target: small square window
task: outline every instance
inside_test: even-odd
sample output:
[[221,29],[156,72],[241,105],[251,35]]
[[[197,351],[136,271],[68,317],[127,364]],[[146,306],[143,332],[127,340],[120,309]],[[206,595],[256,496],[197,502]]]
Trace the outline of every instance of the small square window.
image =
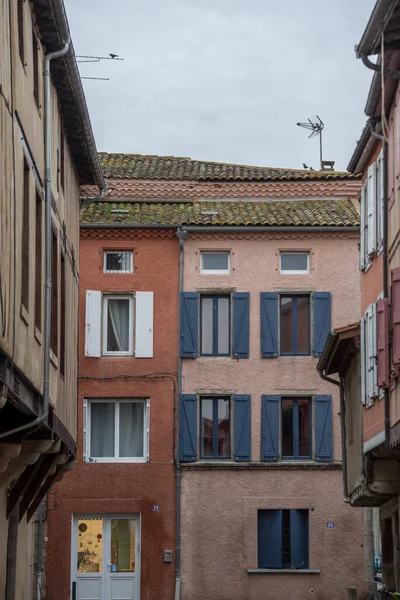
[[112,355],[132,355],[133,351],[133,295],[104,295],[103,306],[103,354]]
[[104,272],[109,273],[133,273],[133,251],[104,251]]
[[230,274],[230,252],[226,251],[222,252],[201,252],[201,265],[200,272],[206,274]]
[[213,397],[211,398],[201,398],[201,458],[230,458],[230,401],[229,397]]
[[201,355],[210,356],[229,356],[230,352],[230,296],[201,296],[201,297],[201,313],[200,317],[201,327]]
[[280,272],[284,274],[309,274],[309,252],[280,252]]
[[263,569],[307,569],[309,565],[309,514],[307,508],[298,510],[258,510],[258,568]]

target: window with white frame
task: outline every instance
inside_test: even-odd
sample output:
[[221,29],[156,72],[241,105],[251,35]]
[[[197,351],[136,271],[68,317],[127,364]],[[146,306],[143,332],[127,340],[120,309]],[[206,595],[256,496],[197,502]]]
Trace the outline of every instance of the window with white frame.
[[384,224],[384,181],[385,175],[383,167],[383,153],[381,152],[376,161],[368,167],[367,173],[367,177],[361,189],[360,218],[361,222],[360,231],[360,270],[367,270],[371,262],[372,258],[375,254],[379,253],[382,248],[384,233],[383,222]]
[[104,263],[103,267],[105,273],[133,273],[133,251],[117,250],[105,250],[104,253]]
[[285,274],[309,274],[309,252],[280,252],[280,273]]
[[204,274],[230,274],[230,251],[202,251],[200,254],[200,272]]
[[153,358],[153,292],[139,292],[123,294],[105,293],[93,290],[86,290],[85,344],[85,356],[92,357],[111,356],[134,356],[138,358]]
[[360,341],[361,363],[361,400],[363,405],[371,406],[379,394],[378,385],[377,352],[377,333],[376,310],[376,303],[372,303],[367,308],[364,315],[361,319],[361,337]]
[[137,399],[97,399],[95,400],[85,400],[84,405],[85,416],[84,437],[84,461],[89,462],[146,462],[149,458],[149,417],[150,405],[149,400]]

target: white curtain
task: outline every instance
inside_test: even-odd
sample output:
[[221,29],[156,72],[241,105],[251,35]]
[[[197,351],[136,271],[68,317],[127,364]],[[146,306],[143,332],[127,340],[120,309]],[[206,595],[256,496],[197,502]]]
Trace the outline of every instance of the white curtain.
[[119,408],[120,412],[119,425],[120,429],[119,436],[120,439],[119,444],[120,445],[119,452],[120,457],[144,457],[144,402],[120,402]]
[[107,402],[91,402],[90,407],[90,456],[94,458],[107,457],[115,457],[115,403]]
[[108,321],[107,344],[107,350],[112,351],[129,352],[129,311],[130,303],[129,299],[108,299]]

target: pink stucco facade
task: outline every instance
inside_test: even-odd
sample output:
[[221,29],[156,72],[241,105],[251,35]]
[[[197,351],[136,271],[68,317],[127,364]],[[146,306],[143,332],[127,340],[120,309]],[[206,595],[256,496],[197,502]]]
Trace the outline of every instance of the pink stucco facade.
[[[295,293],[332,292],[332,327],[359,319],[360,289],[358,265],[357,234],[306,233],[301,235],[280,233],[249,233],[230,234],[192,234],[186,239],[184,249],[184,290],[201,292],[250,292],[250,350],[248,360],[228,357],[201,357],[183,360],[182,392],[186,394],[251,395],[251,463],[197,461],[183,466],[182,491],[182,600],[239,600],[277,599],[284,589],[285,598],[304,600],[312,595],[320,600],[345,597],[347,587],[356,587],[362,599],[364,590],[363,510],[351,508],[343,502],[341,463],[341,444],[338,388],[322,380],[316,370],[317,359],[312,356],[279,356],[275,359],[262,359],[260,352],[260,292],[291,292]],[[263,394],[312,397],[317,394],[333,394],[333,462],[321,464],[314,461],[265,463],[260,462],[261,398]],[[247,569],[257,569],[257,513],[258,509],[309,509],[309,568],[320,573],[249,573]],[[206,275],[200,273],[200,251],[230,249],[231,266],[230,275]],[[308,275],[282,275],[279,269],[279,252],[292,250],[310,251],[310,271]],[[327,528],[327,522],[334,522],[334,528]]]

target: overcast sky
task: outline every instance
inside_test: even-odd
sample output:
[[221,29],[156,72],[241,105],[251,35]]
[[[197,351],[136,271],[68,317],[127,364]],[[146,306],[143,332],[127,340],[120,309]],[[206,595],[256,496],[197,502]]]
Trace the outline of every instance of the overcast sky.
[[360,39],[376,0],[188,0],[65,0],[75,50],[76,54],[106,56],[111,52],[123,57],[123,61],[108,61],[79,65],[83,77],[110,77],[109,81],[83,80],[98,151],[184,156],[200,160],[280,167],[302,168],[303,162],[315,168],[319,165],[318,139],[307,139],[307,132],[295,125],[318,113],[326,125],[323,135],[324,159],[335,160],[335,169],[345,170],[365,122],[364,109],[372,73],[355,58],[354,47]]

